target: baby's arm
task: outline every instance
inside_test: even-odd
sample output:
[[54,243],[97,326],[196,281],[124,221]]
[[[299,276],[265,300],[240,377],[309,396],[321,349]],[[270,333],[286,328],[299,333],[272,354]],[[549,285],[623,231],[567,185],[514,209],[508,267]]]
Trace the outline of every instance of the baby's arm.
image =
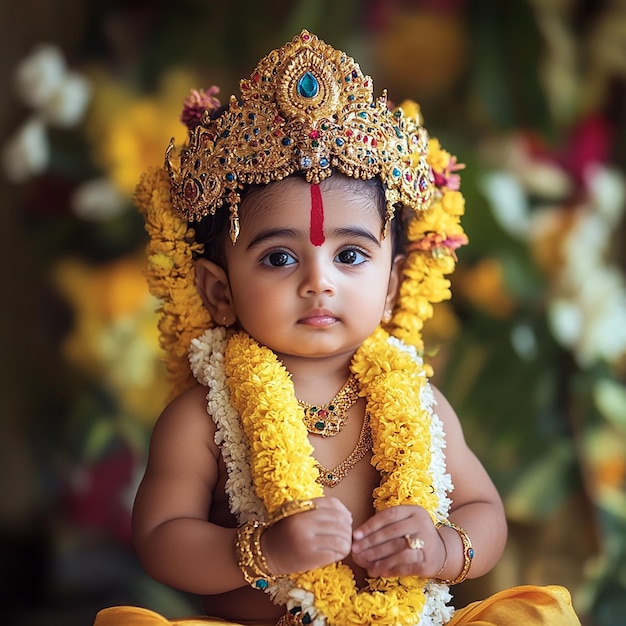
[[244,583],[233,555],[235,529],[222,527],[208,522],[213,493],[217,483],[219,451],[213,439],[215,428],[206,411],[206,389],[197,387],[176,398],[165,410],[157,422],[153,431],[147,468],[137,494],[133,511],[133,538],[138,555],[148,574],[166,584],[192,593],[207,594],[226,592],[240,586]]
[[[446,454],[447,470],[451,474],[454,490],[451,495],[452,504],[448,519],[467,531],[474,548],[474,556],[468,578],[475,578],[483,575],[492,569],[502,554],[507,539],[507,525],[502,501],[492,481],[481,463],[466,443],[458,417],[444,396],[435,388],[435,396],[437,401],[436,412],[443,422],[446,435]],[[440,575],[441,578],[456,578],[463,565],[463,545],[457,532],[453,528],[443,527],[438,531],[446,546],[448,557],[445,569]]]
[[[398,506],[379,512],[354,532],[353,554],[356,563],[367,569],[369,576],[417,575],[445,579],[454,579],[461,573],[464,563],[464,548],[460,535],[452,528],[446,526],[436,529],[425,510],[417,506]],[[436,411],[443,423],[446,435],[446,450],[447,470],[451,475],[454,486],[449,520],[464,529],[470,537],[475,554],[467,577],[475,578],[488,572],[495,564],[503,551],[507,534],[506,522],[502,503],[496,489],[481,463],[467,445],[457,416],[442,394],[435,389],[437,403]],[[421,550],[408,550],[405,535],[419,538],[425,543]]]
[[[208,595],[223,593],[246,585],[235,555],[235,529],[207,522],[218,484],[220,451],[214,442],[215,426],[206,411],[206,388],[198,387],[187,392],[172,402],[161,415],[153,432],[147,468],[136,497],[133,513],[133,533],[135,546],[143,566],[152,577],[173,587],[197,594]],[[344,558],[351,550],[352,517],[345,506],[336,498],[315,499],[317,508],[282,520],[264,532],[261,538],[261,547],[274,575],[316,568]]]

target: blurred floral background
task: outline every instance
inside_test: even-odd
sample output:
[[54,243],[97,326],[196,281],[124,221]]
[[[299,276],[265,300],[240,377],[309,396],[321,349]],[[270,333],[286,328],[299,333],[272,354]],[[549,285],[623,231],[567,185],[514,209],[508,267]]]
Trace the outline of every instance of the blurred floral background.
[[2,372],[0,458],[0,587],[4,625],[89,626],[97,609],[120,602],[146,606],[175,617],[196,613],[196,600],[154,583],[143,574],[130,545],[129,520],[134,491],[145,462],[150,430],[167,397],[156,331],[156,312],[142,275],[144,231],[130,196],[145,167],[160,164],[169,138],[186,136],[178,115],[189,88],[218,85],[225,100],[261,56],[306,28],[354,56],[395,103],[409,97],[420,102],[428,130],[465,164],[466,225],[471,245],[460,252],[460,266],[453,280],[454,301],[440,306],[426,331],[437,382],[460,414],[467,438],[492,475],[506,502],[511,537],[503,559],[491,575],[455,588],[458,605],[508,586],[527,583],[568,585],[585,625],[613,626],[626,620],[626,201],[626,0],[288,0],[212,2],[205,0],[2,0],[0,7],[0,157],[2,280]]

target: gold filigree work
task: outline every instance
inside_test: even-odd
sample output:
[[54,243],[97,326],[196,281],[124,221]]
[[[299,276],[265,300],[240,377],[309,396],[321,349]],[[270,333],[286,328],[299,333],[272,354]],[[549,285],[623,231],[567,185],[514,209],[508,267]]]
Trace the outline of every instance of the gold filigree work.
[[304,30],[290,42],[264,57],[248,79],[241,80],[241,98],[231,97],[227,109],[214,120],[205,112],[201,123],[190,131],[188,144],[178,153],[172,141],[166,153],[166,167],[171,180],[173,202],[179,214],[189,221],[195,221],[215,212],[226,203],[229,207],[231,224],[230,235],[234,243],[238,237],[240,192],[245,184],[266,183],[282,179],[296,172],[302,172],[308,182],[316,184],[331,175],[334,169],[354,178],[370,179],[378,175],[385,185],[387,208],[385,227],[392,218],[396,205],[401,204],[417,211],[427,208],[433,196],[434,179],[427,161],[428,135],[413,117],[405,117],[401,109],[390,112],[386,94],[374,99],[372,78],[364,75],[353,59]]

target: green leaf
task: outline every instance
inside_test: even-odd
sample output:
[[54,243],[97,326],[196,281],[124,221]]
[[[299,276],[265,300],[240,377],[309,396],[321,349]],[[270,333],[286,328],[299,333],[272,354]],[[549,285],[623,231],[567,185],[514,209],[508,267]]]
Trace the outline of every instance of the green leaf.
[[521,521],[532,521],[544,519],[554,512],[572,490],[574,472],[576,461],[575,451],[572,442],[563,440],[554,445],[548,452],[525,470],[511,490],[505,502],[505,507],[509,518]]

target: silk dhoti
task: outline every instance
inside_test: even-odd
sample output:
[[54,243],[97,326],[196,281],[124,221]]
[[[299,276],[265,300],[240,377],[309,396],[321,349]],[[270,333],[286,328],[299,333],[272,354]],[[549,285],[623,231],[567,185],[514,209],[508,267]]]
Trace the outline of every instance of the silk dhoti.
[[[484,600],[473,603],[464,608],[456,610],[452,619],[446,626],[580,626],[580,622],[572,607],[570,595],[565,588],[557,586],[540,587],[528,585],[508,589],[497,593]],[[243,626],[239,624],[214,618],[202,617],[175,619],[169,620],[155,612],[142,608],[121,606],[104,609],[97,614],[94,626]],[[276,626],[272,623],[259,622],[249,626]]]

